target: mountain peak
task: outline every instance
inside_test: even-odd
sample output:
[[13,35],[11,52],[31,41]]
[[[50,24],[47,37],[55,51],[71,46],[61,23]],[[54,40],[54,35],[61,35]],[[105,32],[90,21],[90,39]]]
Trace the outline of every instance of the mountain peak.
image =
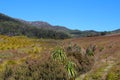
[[40,28],[45,27],[49,28],[47,27],[52,27],[52,25],[46,22],[40,21],[34,21],[30,22],[31,25],[39,27]]

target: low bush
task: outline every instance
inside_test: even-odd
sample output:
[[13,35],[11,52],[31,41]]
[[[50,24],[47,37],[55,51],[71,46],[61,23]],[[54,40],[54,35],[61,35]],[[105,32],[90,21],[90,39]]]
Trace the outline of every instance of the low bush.
[[6,68],[2,74],[1,80],[11,80],[9,79],[16,80],[68,80],[68,77],[66,69],[64,69],[64,66],[58,62],[56,61],[54,61],[50,59],[44,61],[43,62],[39,60],[31,60],[27,61],[24,63],[18,66],[14,66],[16,67],[12,66],[13,67],[8,66]]

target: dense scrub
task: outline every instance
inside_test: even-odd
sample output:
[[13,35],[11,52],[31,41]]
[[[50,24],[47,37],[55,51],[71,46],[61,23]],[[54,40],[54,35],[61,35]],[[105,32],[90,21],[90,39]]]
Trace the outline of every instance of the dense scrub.
[[[93,55],[89,55],[87,49],[84,49],[75,44],[75,45],[73,44],[65,46],[61,45],[62,46],[58,45],[61,43],[50,40],[47,40],[31,39],[24,36],[17,36],[13,37],[3,36],[1,34],[0,41],[1,48],[0,51],[0,57],[1,61],[0,66],[0,80],[65,80],[74,79],[80,74],[90,70],[94,61],[93,57],[94,53],[94,51],[93,50]],[[54,48],[57,44],[59,47]],[[88,49],[92,50],[91,48]]]
[[[92,67],[94,63],[94,54],[95,54],[94,50],[95,46],[89,46],[88,48],[84,49],[76,44],[70,44],[66,49],[67,56],[76,64],[75,68],[77,73],[76,77],[77,76],[90,70]],[[90,55],[90,51],[92,54],[93,55]],[[89,48],[89,52],[88,50]]]
[[31,59],[27,60],[23,63],[17,66],[13,67],[14,66],[10,67],[11,66],[6,67],[5,71],[2,73],[0,75],[1,80],[61,80],[65,79],[63,80],[68,80],[67,74],[65,69],[64,69],[63,65],[59,64],[59,62],[55,61],[53,61],[49,59],[44,60],[44,61],[40,59],[39,61],[39,59],[35,60],[36,59],[32,60],[34,59],[30,60]]

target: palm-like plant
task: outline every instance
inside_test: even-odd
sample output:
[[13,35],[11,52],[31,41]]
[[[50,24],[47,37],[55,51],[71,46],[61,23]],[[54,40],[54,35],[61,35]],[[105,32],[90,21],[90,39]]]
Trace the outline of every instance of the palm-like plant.
[[52,56],[53,59],[63,61],[67,58],[66,57],[64,50],[61,48],[57,48],[57,49],[53,51]]
[[68,71],[68,75],[70,80],[75,80],[75,69],[74,68],[75,64],[73,62],[69,61],[69,60],[66,55],[63,49],[61,48],[57,48],[57,49],[53,51],[52,56],[53,59],[55,60],[59,60],[60,62],[61,63],[62,63],[67,70]]
[[75,80],[75,77],[76,73],[74,68],[75,64],[73,62],[69,61],[68,61],[66,65],[66,69],[67,69],[70,80]]

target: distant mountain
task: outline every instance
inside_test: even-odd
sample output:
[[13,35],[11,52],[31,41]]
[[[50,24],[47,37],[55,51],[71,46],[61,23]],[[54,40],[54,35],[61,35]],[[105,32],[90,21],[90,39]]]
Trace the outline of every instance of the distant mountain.
[[118,30],[110,31],[113,33],[120,33],[120,29],[116,29]]
[[62,26],[54,26],[46,22],[40,21],[28,21],[17,19],[15,19],[25,24],[34,26],[38,28],[46,29],[58,31],[63,31],[64,32],[69,31],[71,30],[67,28]]
[[[58,36],[60,39],[60,36],[64,38],[65,36],[68,37],[85,37],[98,36],[110,34],[113,34],[120,33],[120,29],[112,31],[107,31],[109,32],[103,31],[105,32],[100,32],[92,30],[81,31],[79,30],[72,30],[65,27],[64,26],[52,25],[46,22],[40,21],[27,21],[20,19],[12,18],[8,16],[1,13],[0,14],[0,34],[3,34],[5,30],[7,34],[14,35],[12,34],[17,35],[25,35],[23,34],[24,32],[26,36],[27,35],[31,36],[30,35],[39,37],[44,38],[45,36],[53,38]],[[13,29],[14,26],[14,30],[9,31],[11,30],[9,28]],[[28,31],[28,33],[23,31],[24,30]],[[16,31],[16,33],[12,33],[14,32]],[[6,27],[7,29],[4,28]],[[32,28],[32,32],[31,30]],[[7,30],[8,29],[10,30]]]
[[40,29],[54,30],[54,31],[67,33],[68,34],[72,37],[85,37],[94,36],[98,36],[100,33],[96,31],[90,30],[84,31],[76,30],[72,30],[67,28],[63,26],[54,26],[46,22],[40,21],[32,21],[34,22],[30,21],[26,21],[18,19],[17,20],[25,24],[34,26]]
[[50,23],[39,21],[32,21],[34,22],[29,22],[31,26],[32,25],[35,26],[39,28],[44,28],[42,27],[47,28],[49,28],[47,29],[52,28],[52,25],[48,24]]
[[4,14],[0,13],[0,22],[7,21],[9,21],[20,22],[16,20],[15,19],[8,16]]
[[[1,13],[0,14],[0,34],[12,36],[17,35],[24,35],[29,37],[42,38],[46,38],[59,39],[63,39],[71,37],[67,34],[63,32],[60,32],[52,30],[45,28],[47,29],[43,28],[38,28],[37,26],[33,25],[34,24],[32,23],[37,24],[37,23],[28,22],[26,21],[13,18],[10,17]],[[44,23],[40,24],[43,25],[43,24]]]

